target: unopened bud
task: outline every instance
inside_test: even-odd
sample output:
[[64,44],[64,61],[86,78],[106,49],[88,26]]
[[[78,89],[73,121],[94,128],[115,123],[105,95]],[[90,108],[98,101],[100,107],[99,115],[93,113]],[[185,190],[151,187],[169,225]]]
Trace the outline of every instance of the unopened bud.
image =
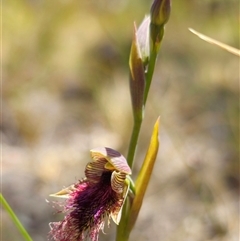
[[142,118],[143,104],[144,97],[145,81],[145,74],[143,62],[138,40],[136,26],[134,26],[134,37],[132,43],[130,54],[129,64],[130,72],[130,87],[132,103],[134,118]]
[[137,37],[139,48],[140,54],[141,52],[142,61],[145,67],[146,66],[147,66],[149,59],[150,50],[149,41],[149,30],[150,20],[150,16],[146,16],[137,30]]
[[170,15],[171,5],[171,0],[154,0],[154,1],[151,8],[151,23],[157,25],[162,25],[166,24],[168,20]]

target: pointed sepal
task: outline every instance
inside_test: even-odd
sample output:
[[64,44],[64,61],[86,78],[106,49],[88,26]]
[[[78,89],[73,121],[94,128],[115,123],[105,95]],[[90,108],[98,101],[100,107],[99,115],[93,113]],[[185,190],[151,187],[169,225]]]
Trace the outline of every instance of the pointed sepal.
[[75,190],[75,189],[74,185],[72,185],[59,191],[53,194],[48,195],[52,197],[63,198],[69,198],[69,194]]

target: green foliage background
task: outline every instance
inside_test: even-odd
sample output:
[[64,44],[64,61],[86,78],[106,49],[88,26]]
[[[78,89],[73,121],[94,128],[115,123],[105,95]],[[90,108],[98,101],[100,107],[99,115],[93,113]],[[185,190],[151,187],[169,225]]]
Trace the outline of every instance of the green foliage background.
[[[83,177],[85,165],[89,160],[89,150],[98,146],[110,146],[126,155],[131,132],[132,118],[128,79],[128,59],[133,31],[133,21],[139,24],[150,9],[151,1],[137,0],[66,1],[22,0],[9,0],[2,3],[3,16],[2,55],[3,60],[2,89],[2,192],[35,241],[47,240],[48,222],[61,219],[45,201],[49,194],[53,193]],[[188,31],[189,27],[211,37],[235,47],[239,48],[239,0],[173,0],[171,17],[167,26],[148,101],[136,159],[134,173],[138,171],[146,151],[153,124],[161,114],[161,147],[148,191],[131,239],[140,241],[151,240],[171,241],[176,240],[237,240],[239,233],[239,128],[239,58],[201,40]],[[2,237],[5,241],[22,240],[4,209],[1,222]],[[114,224],[111,229],[105,229],[107,235],[101,235],[101,240],[114,240]]]

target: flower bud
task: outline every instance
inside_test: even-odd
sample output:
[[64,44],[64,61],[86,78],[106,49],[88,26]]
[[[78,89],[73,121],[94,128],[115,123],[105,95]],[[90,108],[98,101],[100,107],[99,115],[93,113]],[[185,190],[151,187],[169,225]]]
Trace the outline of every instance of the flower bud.
[[146,16],[137,30],[137,41],[138,39],[139,48],[144,66],[147,66],[149,59],[150,52],[149,39],[149,30],[150,20],[150,16]]
[[142,118],[143,104],[144,99],[145,81],[145,73],[144,66],[141,53],[137,35],[136,25],[134,31],[134,36],[130,53],[129,65],[130,69],[130,87],[132,103],[134,118]]
[[157,25],[162,25],[166,24],[168,20],[170,15],[171,5],[171,0],[155,0],[153,4],[152,3],[151,12],[151,23]]

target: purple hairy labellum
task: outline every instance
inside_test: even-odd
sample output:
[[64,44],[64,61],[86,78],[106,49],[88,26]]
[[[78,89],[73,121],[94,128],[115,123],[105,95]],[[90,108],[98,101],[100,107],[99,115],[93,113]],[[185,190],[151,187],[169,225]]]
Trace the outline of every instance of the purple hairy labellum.
[[99,230],[103,230],[105,222],[107,219],[109,224],[111,218],[117,225],[119,223],[121,216],[121,211],[129,188],[126,181],[126,177],[131,174],[131,170],[127,163],[126,159],[118,152],[110,148],[104,147],[91,150],[92,161],[87,164],[85,171],[85,178],[77,183],[51,196],[68,198],[62,205],[63,207],[61,211],[66,214],[63,220],[59,222],[53,222],[49,224],[51,229],[49,235],[50,239],[57,241],[80,241],[87,240],[98,241]]

